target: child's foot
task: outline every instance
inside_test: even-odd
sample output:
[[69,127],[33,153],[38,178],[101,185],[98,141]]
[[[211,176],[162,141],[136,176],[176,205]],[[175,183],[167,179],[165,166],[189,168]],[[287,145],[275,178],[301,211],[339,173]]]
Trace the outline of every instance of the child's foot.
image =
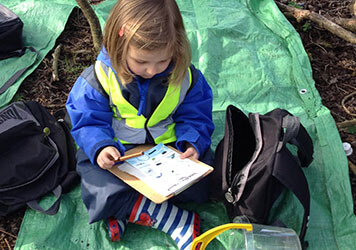
[[200,216],[194,212],[183,210],[167,202],[160,204],[156,204],[143,196],[140,196],[135,204],[130,216],[129,222],[152,227],[162,231],[170,235],[177,244],[180,249],[190,249],[193,239],[199,235],[200,223]]
[[117,220],[117,219],[113,217],[109,217],[107,222],[108,226],[109,236],[110,240],[114,242],[115,241],[119,241],[121,237],[122,236],[126,226],[126,222],[125,222],[121,220]]

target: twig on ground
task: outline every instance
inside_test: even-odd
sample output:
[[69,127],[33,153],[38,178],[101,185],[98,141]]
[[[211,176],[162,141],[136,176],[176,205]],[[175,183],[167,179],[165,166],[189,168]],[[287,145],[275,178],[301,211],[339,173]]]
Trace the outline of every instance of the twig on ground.
[[44,104],[43,105],[44,107],[50,109],[60,109],[64,107],[65,107],[65,103],[63,104],[46,104],[48,105]]
[[314,45],[318,47],[324,51],[326,55],[328,53],[326,49],[319,44],[312,41],[312,42],[305,46],[307,49],[310,45]]
[[351,170],[354,174],[355,176],[356,174],[356,168],[355,164],[354,164],[349,160],[348,159],[349,166]]
[[0,232],[8,235],[16,239],[17,239],[17,236],[14,235],[1,229],[0,228]]
[[350,111],[348,109],[345,105],[345,102],[352,97],[356,95],[356,91],[354,92],[353,92],[349,94],[343,98],[341,104],[346,113],[347,113],[352,116],[355,116],[356,118],[356,113],[353,113]]
[[52,53],[53,58],[52,75],[52,80],[55,81],[59,81],[58,70],[58,64],[61,48],[62,47],[60,43],[56,48],[53,54]]
[[11,250],[12,249],[9,243],[6,238],[4,240],[9,250]]
[[336,124],[339,129],[353,126],[356,126],[356,119],[352,119],[354,120],[349,120],[341,122],[340,122]]
[[88,49],[80,49],[82,50],[77,50],[72,53],[78,54],[82,53],[83,54],[88,54],[93,53]]

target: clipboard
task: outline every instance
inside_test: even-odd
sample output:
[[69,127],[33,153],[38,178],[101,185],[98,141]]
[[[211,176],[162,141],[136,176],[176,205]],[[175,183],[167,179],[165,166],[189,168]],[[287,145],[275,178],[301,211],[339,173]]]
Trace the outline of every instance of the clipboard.
[[[183,191],[209,174],[213,171],[212,167],[200,161],[196,160],[192,158],[187,158],[207,168],[206,172],[198,178],[191,182],[179,191],[179,193],[171,193],[170,195],[164,196],[157,192],[150,186],[135,176],[128,173],[124,171],[120,170],[120,165],[116,165],[110,169],[108,169],[110,172],[119,178],[127,184],[139,192],[147,198],[156,203],[156,204],[160,204]],[[135,153],[142,151],[146,151],[154,147],[154,145],[140,145],[136,147],[127,151],[126,151],[125,155]],[[170,146],[166,146],[179,154],[182,154],[178,150]]]

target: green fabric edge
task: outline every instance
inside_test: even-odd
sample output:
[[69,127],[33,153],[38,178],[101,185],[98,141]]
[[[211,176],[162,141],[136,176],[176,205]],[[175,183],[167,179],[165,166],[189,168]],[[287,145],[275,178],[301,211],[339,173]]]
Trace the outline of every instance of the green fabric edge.
[[[35,70],[45,57],[50,50],[54,47],[56,40],[63,30],[66,23],[61,20],[67,20],[71,12],[76,5],[75,0],[56,0],[52,1],[48,0],[37,1],[33,0],[21,1],[4,0],[0,3],[7,7],[17,14],[24,23],[23,32],[24,45],[34,47],[38,52],[38,56],[33,52],[27,49],[25,54],[19,58],[11,58],[3,60],[0,60],[0,69],[7,73],[1,76],[0,77],[0,81],[3,84],[16,72],[21,69],[31,65],[17,81],[2,94],[0,96],[0,108],[4,107],[12,101],[25,78],[31,74]],[[45,6],[51,6],[57,8],[57,10],[52,10],[57,16],[61,14],[60,21],[56,23],[53,19],[40,23],[31,19],[35,16],[46,16],[51,17],[48,13],[48,7]],[[42,34],[46,35],[46,39],[44,39],[38,34]],[[43,19],[35,19],[39,21]]]

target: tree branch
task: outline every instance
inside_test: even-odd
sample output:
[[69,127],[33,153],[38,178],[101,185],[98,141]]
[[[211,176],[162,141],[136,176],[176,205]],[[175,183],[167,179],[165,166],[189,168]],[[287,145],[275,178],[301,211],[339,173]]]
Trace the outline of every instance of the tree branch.
[[351,112],[352,111],[349,111],[345,104],[347,100],[351,99],[354,96],[356,96],[356,91],[354,92],[353,92],[349,94],[343,98],[341,103],[343,108],[346,112],[347,113],[352,116],[356,117],[356,114]]
[[353,163],[353,162],[350,161],[352,160],[348,160],[349,166],[354,175],[356,175],[356,167]]
[[16,239],[17,239],[17,236],[14,235],[10,233],[5,231],[0,228],[0,232],[8,235]]
[[61,47],[62,47],[60,43],[56,48],[53,54],[52,53],[53,58],[52,73],[52,80],[54,81],[58,81],[60,80],[58,72],[58,63],[60,55]]
[[331,18],[331,22],[332,21],[348,30],[352,32],[356,33],[356,19],[354,18],[348,18],[335,17]]
[[299,22],[300,22],[305,19],[308,19],[319,25],[320,27],[325,29],[332,33],[333,34],[351,43],[356,44],[356,35],[353,33],[345,29],[341,26],[331,21],[323,16],[311,11],[308,10],[298,9],[278,2],[275,3],[283,10],[292,14],[295,19]]
[[97,53],[101,50],[102,42],[103,38],[99,20],[98,19],[94,11],[87,0],[76,0],[76,1],[78,5],[81,9],[89,24],[93,40],[94,48]]
[[352,119],[354,120],[348,120],[341,122],[340,122],[336,124],[339,129],[345,128],[349,127],[356,126],[356,119]]

